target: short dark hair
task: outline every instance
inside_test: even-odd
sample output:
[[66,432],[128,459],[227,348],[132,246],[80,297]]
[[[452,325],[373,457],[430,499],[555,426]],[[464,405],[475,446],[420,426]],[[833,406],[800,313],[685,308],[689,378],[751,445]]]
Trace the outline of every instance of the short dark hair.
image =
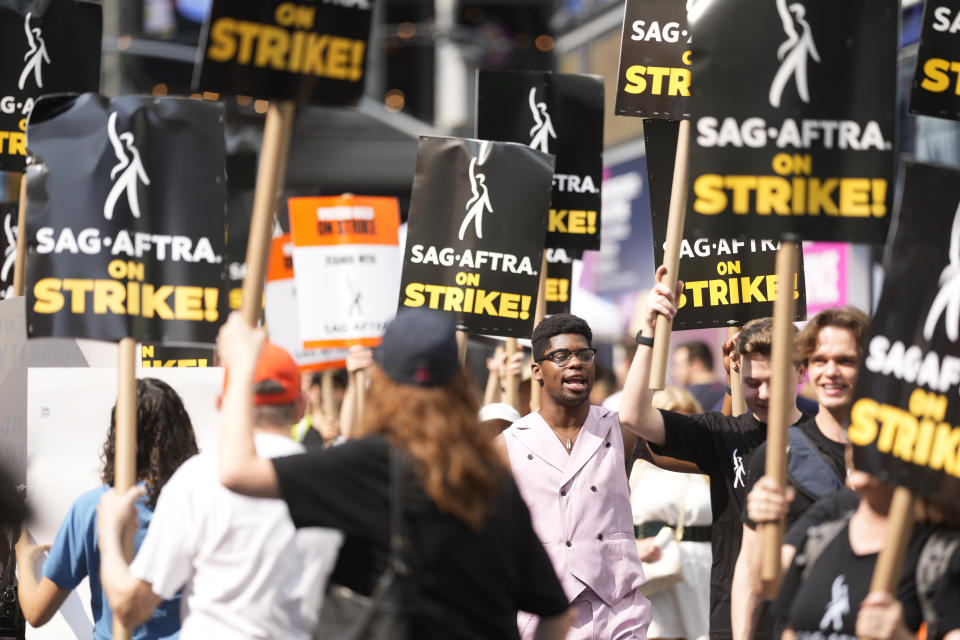
[[700,361],[706,370],[712,370],[714,366],[714,360],[713,355],[708,345],[701,341],[691,341],[681,345],[677,348],[686,348],[689,362]]
[[[741,330],[737,339],[737,351],[741,358],[745,356],[762,356],[770,358],[772,353],[773,333],[774,321],[772,317],[766,317],[749,321]],[[791,322],[790,326],[792,339],[796,337],[797,331],[795,325]],[[793,360],[795,366],[803,363],[794,357]]]
[[562,313],[547,317],[535,328],[531,337],[533,353],[533,359],[538,362],[542,360],[550,345],[550,340],[555,336],[565,334],[577,334],[583,336],[592,347],[592,332],[587,322],[578,316],[566,313]]

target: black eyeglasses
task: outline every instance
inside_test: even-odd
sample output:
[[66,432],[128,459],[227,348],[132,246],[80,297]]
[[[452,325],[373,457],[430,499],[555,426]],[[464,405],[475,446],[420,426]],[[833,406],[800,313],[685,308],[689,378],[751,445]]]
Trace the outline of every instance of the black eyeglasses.
[[545,360],[549,360],[559,367],[564,367],[568,365],[575,354],[581,363],[586,364],[593,363],[597,349],[591,348],[584,348],[574,351],[563,349],[558,349],[544,355],[541,361]]

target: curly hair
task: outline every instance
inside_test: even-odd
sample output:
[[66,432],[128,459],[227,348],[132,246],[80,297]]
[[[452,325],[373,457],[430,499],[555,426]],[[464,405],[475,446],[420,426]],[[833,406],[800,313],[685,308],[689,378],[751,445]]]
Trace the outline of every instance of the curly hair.
[[806,362],[817,347],[820,331],[826,327],[834,327],[848,330],[852,333],[856,343],[859,357],[863,357],[865,350],[865,345],[870,323],[869,317],[863,312],[853,307],[848,306],[824,309],[808,321],[804,328],[795,338],[796,360]]
[[562,313],[547,317],[537,325],[532,334],[531,339],[534,361],[540,362],[549,348],[551,339],[555,336],[565,334],[575,334],[582,335],[586,340],[588,344],[592,344],[592,332],[587,322],[578,316],[566,313]]
[[[137,403],[136,466],[138,479],[146,482],[148,502],[151,508],[155,507],[162,487],[183,462],[198,452],[194,431],[191,421],[177,392],[164,382],[153,378],[137,379]],[[100,482],[113,487],[115,474],[115,406],[111,413],[109,430],[101,451],[102,472]]]
[[469,375],[463,368],[446,384],[429,387],[396,383],[375,366],[371,372],[363,419],[356,432],[359,437],[381,434],[410,454],[425,492],[439,510],[450,514],[475,531],[482,531],[505,470],[498,457],[489,433],[477,420],[478,407]]

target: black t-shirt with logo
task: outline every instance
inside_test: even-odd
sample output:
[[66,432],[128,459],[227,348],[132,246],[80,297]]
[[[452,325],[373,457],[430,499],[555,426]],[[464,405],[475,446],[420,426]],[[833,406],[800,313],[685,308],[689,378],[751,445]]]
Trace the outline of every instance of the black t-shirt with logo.
[[[711,541],[713,554],[710,596],[710,637],[716,639],[731,639],[730,594],[734,567],[740,546],[742,533],[741,513],[744,504],[747,469],[751,453],[766,440],[766,426],[749,413],[734,418],[715,412],[689,416],[662,410],[665,429],[665,444],[661,446],[650,444],[654,453],[694,462],[702,472],[710,477],[711,503],[713,519]],[[803,414],[797,425],[814,419],[810,416]]]
[[[404,493],[404,532],[409,542],[405,559],[410,567],[410,581],[403,584],[403,594],[409,615],[410,637],[441,640],[460,639],[519,638],[516,621],[518,609],[542,616],[556,616],[566,611],[569,604],[540,540],[532,528],[529,511],[509,473],[505,472],[484,530],[477,534],[451,515],[438,510],[411,471]],[[321,526],[340,529],[346,536],[330,581],[369,595],[386,563],[390,535],[389,444],[383,436],[351,440],[335,447],[272,460],[283,497],[296,527]]]

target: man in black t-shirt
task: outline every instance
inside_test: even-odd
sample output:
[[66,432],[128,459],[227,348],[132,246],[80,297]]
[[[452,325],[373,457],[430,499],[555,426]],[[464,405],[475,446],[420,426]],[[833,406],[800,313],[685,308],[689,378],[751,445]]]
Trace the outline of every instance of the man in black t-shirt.
[[[791,450],[791,460],[788,466],[788,485],[793,487],[795,496],[786,518],[788,528],[820,497],[842,488],[846,473],[844,449],[857,376],[870,319],[862,312],[850,307],[825,309],[813,317],[796,338],[797,356],[806,364],[810,382],[816,391],[819,408],[814,421],[804,424],[794,438],[804,439],[809,455],[803,457],[803,452]],[[758,557],[753,551],[762,544],[754,524],[744,513],[742,543],[734,574],[732,594],[732,627],[735,640],[764,639],[772,637],[775,625],[774,617],[763,610],[759,585],[753,584],[750,576],[755,574],[753,564]],[[766,444],[757,448],[750,461],[746,493],[750,492],[755,484],[765,473]]]
[[[739,417],[729,417],[716,412],[689,416],[653,409],[649,381],[652,352],[652,336],[658,314],[672,319],[677,309],[675,302],[681,291],[671,292],[661,281],[666,271],[661,266],[657,273],[658,283],[648,296],[642,329],[636,340],[640,345],[628,375],[621,404],[620,423],[648,440],[653,452],[693,462],[711,479],[711,497],[713,520],[711,541],[713,553],[710,604],[710,638],[727,640],[732,637],[730,619],[730,592],[734,562],[740,547],[741,516],[750,453],[766,440],[766,424],[770,395],[772,320],[768,318],[749,322],[741,332],[736,346],[742,376],[744,396],[749,412]],[[795,408],[795,386],[791,385],[792,395],[788,400],[793,410],[789,420],[797,425],[813,419]],[[795,371],[798,383],[802,380],[804,368],[799,364]]]

